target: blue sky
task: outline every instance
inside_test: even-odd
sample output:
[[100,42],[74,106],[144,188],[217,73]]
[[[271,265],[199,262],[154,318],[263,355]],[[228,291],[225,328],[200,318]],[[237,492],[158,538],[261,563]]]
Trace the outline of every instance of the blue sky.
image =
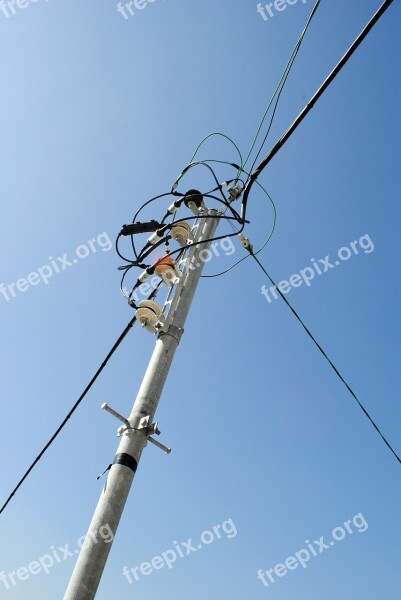
[[[400,467],[281,300],[268,303],[260,291],[267,280],[255,264],[247,261],[225,276],[201,282],[158,413],[163,441],[174,449],[168,458],[152,446],[144,453],[97,598],[215,598],[291,600],[297,598],[336,600],[391,598],[399,596]],[[112,240],[144,201],[168,190],[201,139],[213,130],[229,134],[246,154],[262,114],[314,3],[300,1],[264,21],[250,0],[156,0],[125,21],[113,2],[41,0],[0,19],[2,62],[1,158],[0,283],[14,284],[54,258],[69,255],[91,239]],[[276,281],[283,280],[356,240],[368,234],[375,250],[361,253],[287,295],[400,453],[399,320],[399,181],[401,76],[397,64],[401,7],[396,1],[303,124],[260,177],[277,204],[277,231],[260,258]],[[9,300],[0,295],[2,410],[0,442],[3,462],[0,490],[4,499],[68,411],[133,313],[119,293],[118,256],[98,244],[96,252]],[[65,430],[1,517],[0,572],[13,572],[68,542],[72,550],[85,532],[103,484],[95,478],[110,463],[116,448],[116,423],[98,408],[103,401],[128,414],[155,340],[140,328],[134,329]],[[378,0],[321,2],[283,94],[270,139],[271,145],[295,117],[380,4]],[[130,586],[121,571],[147,560],[232,518],[238,535],[224,538]],[[362,512],[369,529],[354,533],[267,588],[257,578],[257,569],[270,570],[305,546],[305,540],[331,539],[331,531]],[[0,582],[0,600],[51,600],[62,597],[74,564],[73,557],[8,589]],[[250,199],[248,236],[257,247],[271,227],[271,207],[256,189]],[[237,160],[228,142],[211,138],[199,156],[206,159]],[[217,258],[205,268],[209,275],[229,265],[243,254],[238,242],[233,256]],[[212,187],[206,174],[192,172],[187,187]],[[219,177],[226,180],[232,172],[219,168]]]

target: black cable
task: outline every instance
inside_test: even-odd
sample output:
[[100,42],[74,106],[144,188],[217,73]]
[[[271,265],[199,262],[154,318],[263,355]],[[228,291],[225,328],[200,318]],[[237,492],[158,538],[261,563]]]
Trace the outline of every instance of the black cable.
[[[123,288],[123,284],[128,273],[132,267],[137,266],[146,269],[152,269],[153,265],[140,264],[160,246],[167,243],[172,238],[167,234],[154,244],[147,242],[139,253],[134,249],[136,260],[133,261],[122,255],[119,250],[118,244],[121,237],[121,232],[116,241],[116,246],[117,254],[125,261],[130,263],[119,268],[125,270],[120,283],[120,290],[125,299],[127,299],[132,307],[137,308],[131,299],[133,294],[140,284],[138,279],[127,298]],[[233,214],[232,218],[223,214],[211,215],[204,215],[204,218],[215,218],[227,220],[230,224],[234,220],[240,224],[241,229],[233,235],[236,235],[243,230],[245,223],[242,223],[241,218],[237,211],[232,207],[222,191],[222,184],[219,183],[216,175],[212,167],[205,162],[199,162],[188,165],[184,170],[184,173],[198,164],[207,167],[212,174],[218,186],[218,189],[222,195],[223,199],[218,198],[210,193],[202,194],[203,198],[210,198],[220,203]],[[164,223],[167,214],[162,220],[163,226],[159,229],[167,232],[172,226],[182,222],[199,219],[199,215],[176,220],[176,213],[173,214],[173,223]],[[136,213],[133,220],[134,223],[142,208],[159,198],[166,196],[170,194],[162,194],[151,199],[144,204]],[[194,245],[191,243],[173,252],[168,252],[169,256],[182,252]],[[199,244],[216,241],[230,236],[225,235],[209,240],[205,240],[195,243]],[[174,196],[179,196],[183,201],[185,194],[173,192]],[[132,237],[131,235],[132,244],[135,249]]]
[[[135,315],[129,322],[98,369],[93,377],[83,392],[64,419],[56,431],[38,455],[25,473],[0,509],[0,515],[4,511],[16,493],[25,481],[34,468],[58,436],[69,420],[86,396],[102,372],[113,355],[134,325],[136,321]],[[150,300],[155,296],[160,286],[154,289],[148,298]]]
[[[137,260],[133,261],[123,256],[118,249],[118,242],[122,234],[119,234],[116,241],[116,249],[118,254],[122,259],[131,264],[136,265],[141,262],[159,246],[164,243],[166,238],[162,238],[154,244],[147,243],[138,254],[135,251],[136,259]],[[224,214],[220,215],[216,215],[217,218],[236,221],[240,224],[242,224],[241,217],[237,211],[231,206],[231,203],[226,200],[223,193],[223,200],[208,192],[202,195],[203,198],[210,198],[220,203],[221,204],[232,213],[233,217],[226,217]],[[163,223],[168,215],[168,212],[162,219],[163,226],[159,229],[167,230],[178,223],[196,219],[200,216],[181,218],[183,219],[176,220],[176,213],[174,213],[173,223]],[[180,195],[181,198],[185,198],[185,195]],[[205,162],[203,166],[208,166]],[[136,214],[137,217],[141,209]],[[149,203],[155,199],[151,199]]]
[[[155,243],[150,245],[147,244],[141,251],[138,256],[138,260],[142,262],[151,254],[161,245],[162,245],[167,241],[171,239],[171,236],[167,235]],[[202,215],[203,218],[216,218],[220,220],[224,220],[229,222],[233,221],[238,222],[237,217],[228,217],[224,215]],[[194,216],[181,219],[174,222],[175,225],[179,223],[198,219],[200,216]],[[195,244],[191,244],[183,247],[183,248],[187,248]],[[175,251],[169,254],[177,253]],[[137,266],[135,263],[131,266]]]
[[[187,165],[183,170],[180,176],[180,179],[191,169],[199,165],[205,166],[211,172],[216,184],[218,188],[222,194],[223,198],[227,201],[222,190],[222,186],[219,182],[214,170],[207,162],[203,161],[197,161]],[[174,191],[176,190],[172,189],[171,193],[176,192]]]
[[93,377],[79,398],[53,435],[33,462],[3,505],[0,510],[0,514],[3,512],[15,494],[27,478],[31,472],[60,433],[92,387],[112,356],[126,336],[133,326],[137,318],[133,317],[127,325]]
[[[122,255],[119,249],[119,242],[122,236],[122,233],[120,232],[117,237],[115,243],[115,249],[118,256],[123,260],[129,263],[134,262]],[[135,249],[135,247],[133,247],[133,250],[137,260],[137,257],[138,259]],[[132,234],[131,237],[132,238],[133,238]]]
[[[205,198],[210,198],[224,205],[232,214],[237,221],[241,221],[241,217],[226,198],[222,190],[222,186],[218,181],[217,177],[212,167],[204,162],[198,162],[198,163],[190,165],[186,168],[188,169],[198,165],[202,165],[208,168],[212,173],[214,178],[218,185],[217,189],[221,192],[223,199],[217,197],[209,192],[201,195]],[[118,255],[121,259],[129,263],[136,264],[142,260],[144,251],[149,247],[149,245],[144,247],[139,254],[137,253],[134,241],[134,236],[131,235],[131,244],[136,259],[133,261],[122,255],[119,249],[119,242],[122,236],[121,231],[115,242],[115,248]],[[184,199],[185,195],[178,192],[169,192],[153,197],[142,205],[137,211],[132,222],[135,223],[142,209],[157,199],[172,195]],[[166,213],[161,222],[163,227],[169,227],[164,222],[169,213]],[[184,218],[179,221],[185,220]],[[185,219],[189,220],[190,218]]]
[[[201,278],[216,278],[221,276],[229,272],[251,256],[249,253],[242,258],[237,261],[228,268],[222,271],[223,272],[216,273],[212,275],[201,275]],[[270,239],[274,230],[275,224],[275,218],[274,220],[273,227],[268,238],[258,251],[254,254],[259,254],[265,247]],[[229,224],[234,231],[234,227],[231,221],[229,221]],[[272,200],[268,194],[267,194],[272,202],[275,211],[275,206]],[[246,220],[245,223],[249,223]],[[237,234],[238,236],[238,231]]]
[[272,127],[278,106],[280,98],[295,61],[300,49],[310,24],[320,4],[320,0],[318,0],[315,5],[303,30],[294,50],[292,57],[289,64],[284,78],[280,87],[280,89],[275,102],[274,108],[267,131],[259,150],[249,171],[251,174],[266,142]]
[[[243,262],[250,257],[250,256],[249,252],[247,255],[235,262],[235,263],[225,270],[221,272],[211,275],[201,275],[201,278],[215,278],[223,275],[229,272],[235,268],[237,266]],[[233,230],[234,228],[231,222],[230,224]],[[238,234],[239,233],[235,234],[238,235]]]
[[[241,224],[241,218],[240,214],[236,211],[228,200],[224,200],[224,201],[210,193],[206,193],[202,195],[205,198],[210,198],[221,203],[222,204],[232,213],[234,220]],[[227,219],[230,217],[226,217]]]
[[[243,230],[245,225],[244,223],[239,231],[232,234],[228,234],[192,243],[184,246],[168,254],[169,257],[178,254],[177,261],[183,252],[188,249],[198,245],[209,243],[230,237],[234,237]],[[125,297],[133,308],[137,307],[132,303],[131,298],[135,290],[139,287],[141,283],[138,278],[127,299],[122,289],[122,285],[126,275],[129,270],[136,265],[128,265],[121,282],[120,288],[124,297]],[[203,215],[202,218],[217,218],[229,220],[231,224],[232,217],[227,217],[215,215]],[[153,245],[149,253],[153,252],[157,247],[165,242],[165,237],[161,240]],[[142,266],[148,269],[153,269],[149,273],[150,276],[154,271],[155,263],[154,265]],[[198,216],[193,218],[199,218]]]
[[280,296],[284,301],[316,346],[327,361],[333,370],[352,396],[370,422],[379,434],[384,442],[401,465],[401,459],[390,444],[368,412],[360,401],[355,393],[336,367],[320,344],[318,342],[309,329],[305,324],[299,315],[273,280],[267,271],[253,252],[249,250],[250,254],[265,274]]
[[[228,200],[218,198],[212,194],[215,192],[220,190],[223,184],[218,184],[218,186],[207,192],[202,194],[203,198],[208,197],[218,201],[226,206],[229,204]],[[174,192],[174,195],[178,195],[180,198],[180,205],[182,204],[187,196],[187,194],[180,193]],[[164,216],[161,221],[161,224],[164,225],[167,218],[173,214],[176,215],[176,211],[175,213],[166,212]],[[237,212],[238,219],[241,219]],[[225,182],[227,184],[231,182]],[[206,163],[208,161],[203,161]],[[234,179],[230,181],[235,181]],[[245,183],[242,184],[245,185]],[[177,209],[178,211],[178,206]]]
[[316,103],[343,68],[362,42],[394,1],[395,0],[386,0],[381,6],[362,31],[338,63],[305,107],[283,135],[277,142],[261,162],[257,168],[252,172],[244,192],[242,218],[245,218],[247,202],[252,185],[269,163],[288,140],[309,113]]
[[[225,239],[228,237],[233,237],[237,235],[243,231],[245,224],[245,223],[241,225],[241,229],[239,231],[232,234],[228,234],[204,240],[203,240],[184,246],[180,249],[171,252],[169,256],[172,256],[176,254],[181,250],[184,250],[188,248],[194,247],[195,245],[199,245],[209,243],[223,239]],[[216,218],[216,216],[212,215],[208,218]],[[204,214],[201,218],[207,218]],[[226,217],[226,219],[231,219],[228,217]],[[225,217],[221,217],[219,218],[223,218]]]
[[241,263],[251,256],[248,254],[242,258],[225,270],[219,273],[218,273],[211,275],[201,275],[201,278],[215,278],[223,275],[229,272]]
[[[156,196],[147,201],[138,209],[133,218],[132,223],[135,223],[141,211],[147,206],[158,199],[163,198],[169,196],[181,196],[181,194],[173,192],[168,192]],[[137,255],[134,242],[134,237],[135,236],[131,235],[131,242],[134,253],[137,259]]]
[[[128,300],[128,302],[131,307],[136,309],[137,307],[136,305],[132,299],[132,297],[135,291],[140,287],[142,282],[140,282],[138,278],[130,293],[128,297],[123,293],[124,297]],[[152,292],[148,299],[149,299],[154,295],[155,291],[159,289],[162,285],[164,280],[160,280],[156,287]],[[178,251],[179,253],[177,259],[177,263],[185,253],[185,249],[180,248]],[[149,275],[154,273],[154,266],[156,265],[152,265],[152,270],[150,274],[149,272]]]
[[[128,301],[129,301],[129,297],[125,294],[123,287],[125,279],[128,273],[135,265],[127,265],[126,267],[123,275],[120,282],[120,291],[124,298]],[[131,306],[134,308],[136,308],[136,306]]]

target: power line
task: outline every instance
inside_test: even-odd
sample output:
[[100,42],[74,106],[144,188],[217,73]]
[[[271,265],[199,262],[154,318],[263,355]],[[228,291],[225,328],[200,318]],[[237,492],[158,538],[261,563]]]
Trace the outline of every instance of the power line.
[[129,322],[98,369],[93,377],[83,392],[64,419],[56,431],[32,463],[31,465],[20,480],[3,505],[0,510],[1,515],[16,493],[23,484],[45,453],[56,439],[66,425],[94,384],[106,366],[108,362],[134,325],[136,319],[134,316]]
[[[239,221],[242,231],[245,225],[246,206],[251,187],[263,170],[294,132],[345,65],[356,50],[374,26],[390,6],[394,0],[386,0],[369,22],[361,33],[303,110],[255,170],[250,175],[244,191],[242,206],[242,217]],[[58,436],[90,390],[112,356],[133,326],[136,320],[134,316],[130,321],[83,392],[53,435],[30,466],[0,509],[0,515],[3,512],[22,485],[48,449]],[[289,307],[348,390],[399,462],[401,461],[398,456],[345,380],[280,290],[278,289],[280,295]],[[277,89],[263,118],[253,145],[251,151],[255,144],[268,110],[277,94],[276,103],[271,122],[261,149],[269,132],[283,88],[304,36],[311,20],[321,0],[319,0],[316,4],[300,39],[297,44]],[[158,196],[150,200],[141,207],[134,219],[143,208],[157,199],[171,195],[182,197],[183,194],[174,193],[179,181],[190,168],[201,164],[211,169],[206,163],[212,161],[204,161],[193,163],[191,161],[175,183],[172,192]],[[250,252],[254,259],[259,265],[273,284],[275,284],[254,253]],[[219,183],[218,186],[223,196],[223,201],[215,197],[214,199],[224,204],[230,208]],[[230,236],[220,236],[198,242],[204,244]],[[244,164],[239,150],[236,146],[241,162],[239,172],[243,171]],[[191,247],[187,246],[170,254],[170,256]],[[149,300],[155,296],[159,288],[152,291]],[[134,255],[138,258],[133,244]],[[230,138],[223,136],[234,144]],[[229,223],[232,218],[226,217]]]
[[[256,183],[258,186],[264,193],[270,201],[273,211],[273,222],[268,236],[265,240],[262,245],[255,253],[256,255],[263,251],[263,250],[270,241],[272,237],[275,230],[277,219],[277,211],[275,203],[271,196],[263,186],[256,179]],[[221,272],[211,275],[202,275],[202,278],[215,278],[223,275],[231,271],[237,266],[244,261],[249,258],[250,254],[246,254],[245,256],[237,261],[232,265],[228,268]],[[232,164],[225,161],[208,160],[204,162],[219,162],[228,165]],[[228,221],[228,223],[234,231],[234,227],[231,221]],[[242,170],[248,177],[250,173],[242,169]],[[237,230],[234,234],[238,235]]]
[[[262,143],[251,168],[248,170],[251,172],[263,148],[271,129],[278,106],[279,100],[298,53],[310,24],[320,4],[321,0],[317,0],[315,5],[301,34],[293,50],[269,103],[264,112],[258,127],[257,131],[247,155],[244,160],[237,144],[228,136],[220,132],[215,132],[211,133],[201,140],[192,156],[189,165],[178,177],[172,186],[172,190],[174,191],[190,166],[197,164],[192,162],[198,153],[202,145],[210,138],[215,136],[219,136],[224,138],[230,142],[236,150],[240,159],[240,166],[238,166],[238,175],[242,172],[247,173],[244,169],[250,157],[258,139],[268,113],[276,97],[276,100],[272,115],[267,132]],[[225,162],[223,161],[202,161],[205,162]],[[224,163],[228,165],[233,163]]]
[[316,339],[297,312],[292,306],[259,260],[250,247],[248,250],[250,254],[262,270],[291,311],[324,357],[327,361],[335,373],[347,389],[365,415],[379,434],[381,438],[400,464],[401,464],[401,459],[383,434],[378,426],[372,418],[355,393],[334,364],[325,351]]
[[[259,150],[252,164],[252,168],[248,169],[252,172],[261,152],[266,142],[272,127],[281,96],[288,78],[308,29],[319,6],[321,0],[317,0],[317,1],[299,38],[288,62],[286,68],[275,93],[277,96],[272,114],[267,131]],[[264,115],[262,122],[262,124],[272,103],[274,95]],[[256,138],[248,155],[249,157],[255,144],[259,133]],[[261,125],[259,129],[260,132]]]
[[[102,372],[113,355],[135,323],[136,317],[134,316],[129,322],[85,389],[50,439],[46,444],[27,470],[0,509],[0,515],[3,512],[22,485],[64,428],[71,417],[75,412],[90,390]],[[208,219],[216,221],[223,220],[230,222],[231,218],[237,222],[240,218],[237,212],[230,207],[226,199],[222,200],[210,194],[205,194],[202,196],[211,198],[220,202],[225,206],[231,209],[235,217],[227,217],[223,215],[203,215],[206,222]],[[206,244],[213,241],[221,239],[228,236],[219,236],[211,239],[207,239],[189,244],[173,252],[169,252],[169,257],[176,254],[180,255],[194,245]],[[171,195],[171,192],[154,198],[143,204],[134,217],[134,221],[142,209],[150,203],[160,198]],[[161,281],[149,295],[148,300],[153,299],[157,294],[163,282]],[[123,279],[132,266],[136,266],[134,261],[125,270]],[[138,256],[133,245],[135,255],[138,260],[144,257],[142,255],[144,248]],[[204,164],[213,174],[218,184],[218,181],[212,168],[208,165]],[[118,241],[120,235],[117,239],[116,248],[120,257],[125,259],[118,250]],[[150,247],[150,251],[154,251],[158,244]],[[194,217],[188,217],[186,220],[198,219],[198,216]],[[174,222],[179,224],[180,220]],[[242,223],[242,228],[246,224]],[[160,243],[164,242],[163,238]],[[131,293],[135,290],[135,286]]]
[[309,113],[316,103],[343,68],[366,37],[395,0],[386,0],[384,2],[359,35],[317,91],[305,107],[283,135],[276,143],[259,165],[252,173],[248,183],[244,192],[242,217],[245,218],[246,208],[248,197],[253,184],[262,172],[291,136]]

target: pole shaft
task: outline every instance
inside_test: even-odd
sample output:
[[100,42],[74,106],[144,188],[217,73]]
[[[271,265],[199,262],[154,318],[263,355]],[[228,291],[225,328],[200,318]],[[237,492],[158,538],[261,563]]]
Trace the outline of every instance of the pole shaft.
[[[102,531],[116,533],[141,455],[147,443],[147,430],[136,430],[142,418],[148,416],[151,424],[181,336],[183,329],[203,268],[202,251],[209,248],[210,242],[201,244],[197,243],[190,249],[183,275],[174,294],[163,331],[159,334],[156,345],[142,382],[129,419],[132,429],[123,434],[115,459],[108,476],[66,592],[63,600],[94,600],[107,560],[111,547],[110,535],[102,535]],[[208,211],[208,218],[202,218],[194,242],[212,239],[218,223],[215,211]]]

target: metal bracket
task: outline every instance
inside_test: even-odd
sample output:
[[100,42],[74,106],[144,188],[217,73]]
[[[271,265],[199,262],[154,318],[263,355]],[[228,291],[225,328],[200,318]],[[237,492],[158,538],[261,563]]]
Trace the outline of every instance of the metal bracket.
[[179,345],[182,336],[184,332],[184,328],[179,328],[175,326],[170,324],[168,328],[166,329],[161,329],[158,333],[158,338],[162,337],[163,335],[173,337],[177,342]]
[[244,190],[243,186],[239,185],[231,187],[228,191],[229,195],[228,202],[231,203],[235,201],[240,197]]
[[171,453],[172,449],[162,444],[150,435],[160,435],[160,431],[158,427],[158,421],[150,425],[150,416],[144,417],[140,419],[139,426],[136,428],[132,427],[129,421],[119,413],[107,405],[107,403],[102,403],[101,408],[125,424],[118,429],[117,435],[120,437],[126,432],[131,431],[143,431],[146,435],[147,440],[149,441],[167,454]]
[[126,425],[126,429],[131,427],[130,422],[119,413],[110,407],[109,407],[107,403],[103,403],[100,408],[106,411],[110,414],[115,417]]
[[172,449],[167,447],[159,442],[155,439],[151,437],[152,434],[156,435],[160,435],[161,432],[158,427],[158,422],[152,423],[154,424],[149,424],[150,420],[150,416],[146,416],[148,417],[143,417],[140,421],[139,427],[135,430],[145,430],[146,435],[148,441],[149,441],[167,454],[171,453]]

